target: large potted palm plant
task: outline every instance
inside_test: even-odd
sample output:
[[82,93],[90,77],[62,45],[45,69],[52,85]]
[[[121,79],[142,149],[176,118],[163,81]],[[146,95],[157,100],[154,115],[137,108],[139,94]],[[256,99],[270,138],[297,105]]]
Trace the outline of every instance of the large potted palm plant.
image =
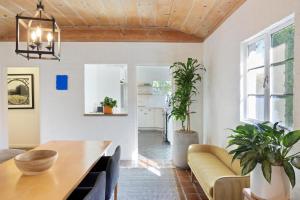
[[175,91],[172,96],[171,100],[172,106],[171,116],[176,120],[181,122],[181,129],[176,131],[175,132],[173,138],[173,146],[172,155],[173,163],[176,167],[183,168],[187,168],[187,150],[190,144],[198,143],[198,133],[191,129],[191,122],[190,118],[192,113],[191,109],[191,105],[194,101],[193,98],[198,92],[197,86],[201,80],[200,71],[205,69],[202,64],[198,63],[197,59],[189,58],[186,63],[180,62],[176,62],[169,68],[171,69],[175,85]]
[[251,191],[258,199],[279,200],[288,200],[290,195],[290,185],[295,186],[295,176],[294,167],[300,169],[300,152],[296,153],[290,153],[293,147],[300,139],[300,130],[293,131],[289,132],[279,127],[277,122],[272,126],[266,122],[264,123],[252,124],[248,124],[237,126],[236,129],[232,129],[233,133],[229,137],[229,146],[234,146],[234,149],[228,153],[233,154],[233,159],[239,158],[242,169],[242,175],[246,175],[250,173],[250,185]]

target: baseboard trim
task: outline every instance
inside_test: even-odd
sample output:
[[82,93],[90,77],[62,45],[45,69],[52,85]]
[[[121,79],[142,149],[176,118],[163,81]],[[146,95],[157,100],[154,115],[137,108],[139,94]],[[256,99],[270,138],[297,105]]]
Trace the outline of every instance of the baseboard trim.
[[141,131],[164,131],[164,129],[163,128],[153,127],[139,127],[138,130]]

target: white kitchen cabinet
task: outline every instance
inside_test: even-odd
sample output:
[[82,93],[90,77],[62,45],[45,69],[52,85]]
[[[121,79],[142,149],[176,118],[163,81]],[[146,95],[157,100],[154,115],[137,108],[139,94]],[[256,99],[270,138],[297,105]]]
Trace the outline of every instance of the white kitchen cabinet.
[[146,125],[145,121],[146,117],[145,115],[145,111],[144,107],[139,107],[138,110],[138,127],[145,127]]
[[162,130],[164,126],[163,109],[164,108],[153,108],[143,107],[139,107],[138,110],[138,125],[139,129],[157,130]]
[[161,129],[163,129],[164,124],[163,113],[163,109],[161,108],[157,108],[155,109],[154,110],[154,127]]
[[143,85],[139,85],[138,88],[138,94],[141,95],[152,95],[153,93],[153,88],[151,84],[149,83],[147,83]]
[[154,123],[154,114],[153,109],[149,108],[145,108],[144,111],[143,116],[142,114],[144,122],[144,127],[149,127],[147,128],[153,127]]

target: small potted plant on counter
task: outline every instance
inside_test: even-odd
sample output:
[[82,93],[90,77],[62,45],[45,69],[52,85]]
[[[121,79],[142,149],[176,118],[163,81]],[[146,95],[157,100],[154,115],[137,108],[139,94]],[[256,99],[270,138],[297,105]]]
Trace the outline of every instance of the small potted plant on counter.
[[240,164],[242,168],[242,175],[246,175],[250,173],[250,185],[251,193],[260,199],[288,200],[290,197],[290,184],[293,188],[296,184],[294,168],[300,170],[300,152],[296,152],[290,153],[296,143],[300,140],[300,130],[293,131],[289,132],[279,127],[277,122],[272,126],[267,122],[263,123],[239,125],[235,129],[231,129],[234,133],[229,136],[229,146],[234,146],[234,149],[228,152],[233,155],[233,160],[237,158],[240,159]]
[[112,98],[108,97],[105,97],[103,102],[101,102],[101,104],[103,107],[103,113],[106,114],[112,114],[113,112],[113,108],[116,107],[117,107],[117,101]]

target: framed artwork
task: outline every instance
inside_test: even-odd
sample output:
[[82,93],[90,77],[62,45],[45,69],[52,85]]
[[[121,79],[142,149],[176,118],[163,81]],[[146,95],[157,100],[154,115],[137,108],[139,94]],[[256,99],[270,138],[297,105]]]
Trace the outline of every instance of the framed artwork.
[[33,74],[8,74],[7,78],[8,96],[8,108],[11,109],[34,109],[34,79]]

